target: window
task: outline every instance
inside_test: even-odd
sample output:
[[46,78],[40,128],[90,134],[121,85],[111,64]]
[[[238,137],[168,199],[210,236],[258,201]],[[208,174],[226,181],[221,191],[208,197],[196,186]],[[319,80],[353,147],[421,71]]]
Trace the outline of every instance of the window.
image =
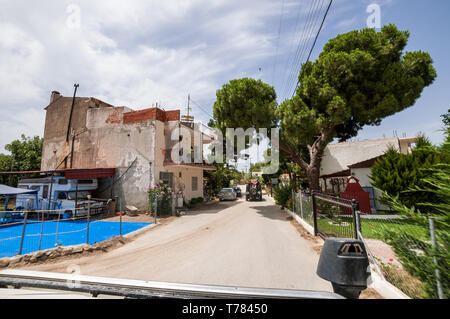
[[197,191],[198,189],[198,177],[192,177],[192,191]]
[[45,199],[48,197],[48,185],[44,185],[43,187],[42,198]]
[[58,182],[59,185],[64,185],[68,184],[68,181],[65,179],[59,179]]
[[59,192],[57,198],[57,199],[62,200],[67,199],[67,193],[65,192]]
[[87,180],[78,180],[78,184],[92,184],[93,182],[93,180],[91,179]]

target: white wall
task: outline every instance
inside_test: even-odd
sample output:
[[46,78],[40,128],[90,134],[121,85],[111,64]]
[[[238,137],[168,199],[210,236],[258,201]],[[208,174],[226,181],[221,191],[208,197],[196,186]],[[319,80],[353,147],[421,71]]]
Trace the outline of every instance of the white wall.
[[372,185],[372,180],[368,177],[371,173],[371,168],[352,168],[351,170],[351,174],[357,178],[358,178],[361,186],[364,187],[373,187],[374,189],[374,193],[376,209],[379,210],[389,210],[389,207],[380,203],[377,199],[381,196],[381,192],[374,187]]

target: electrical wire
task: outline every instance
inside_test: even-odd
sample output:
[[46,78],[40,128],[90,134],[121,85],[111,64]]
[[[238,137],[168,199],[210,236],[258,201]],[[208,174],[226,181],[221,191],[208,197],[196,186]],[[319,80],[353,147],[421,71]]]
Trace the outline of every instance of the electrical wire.
[[311,26],[314,19],[314,14],[317,10],[319,0],[312,0],[306,20],[304,25],[303,30],[300,36],[296,51],[293,60],[293,66],[288,74],[288,76],[283,86],[282,95],[283,97],[287,96],[290,86],[289,82],[290,84],[293,80],[293,76],[295,78],[296,71],[297,65],[304,47],[308,44],[306,41],[308,38],[307,34],[310,33]]
[[214,120],[213,116],[210,113],[205,111],[199,104],[199,103],[195,101],[191,98],[190,100],[204,113],[209,117]]
[[[316,43],[319,35],[321,31],[327,16],[333,1],[334,0],[330,0],[329,4],[326,11],[319,29],[316,35],[315,39],[308,56],[306,63],[308,62],[310,58]],[[294,96],[296,91],[299,84],[299,80],[298,80],[292,96],[292,97]]]
[[291,71],[290,76],[287,83],[287,88],[284,94],[287,98],[296,82],[295,79],[298,75],[298,72],[300,68],[306,51],[310,40],[313,36],[314,30],[320,15],[324,0],[321,0],[314,3],[312,14],[308,24],[303,34],[302,41],[303,45],[299,49],[296,60]]
[[279,24],[277,41],[276,50],[275,60],[272,75],[272,81],[274,84],[275,80],[275,77],[277,64],[278,56],[279,45],[281,32],[282,23],[284,12],[284,5],[285,1],[283,0],[282,1],[282,6],[281,11]]

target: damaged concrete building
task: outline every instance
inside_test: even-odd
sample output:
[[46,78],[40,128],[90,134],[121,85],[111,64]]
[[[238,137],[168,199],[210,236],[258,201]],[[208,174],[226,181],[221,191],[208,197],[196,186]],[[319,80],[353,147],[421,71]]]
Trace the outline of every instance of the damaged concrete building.
[[[127,107],[116,107],[93,97],[64,97],[54,90],[51,95],[50,104],[45,108],[46,114],[41,170],[46,171],[65,169],[115,168],[115,178],[99,179],[99,197],[106,198],[118,195],[124,205],[132,205],[141,210],[147,209],[148,205],[147,189],[162,180],[176,192],[182,192],[185,201],[198,197],[203,197],[203,170],[214,170],[215,167],[207,165],[203,162],[173,162],[170,155],[176,142],[171,139],[171,134],[174,128],[184,127],[193,131],[193,122],[186,122],[180,119],[180,110],[165,111],[158,108],[152,108],[135,111]],[[212,142],[215,136],[201,131],[201,145]]]

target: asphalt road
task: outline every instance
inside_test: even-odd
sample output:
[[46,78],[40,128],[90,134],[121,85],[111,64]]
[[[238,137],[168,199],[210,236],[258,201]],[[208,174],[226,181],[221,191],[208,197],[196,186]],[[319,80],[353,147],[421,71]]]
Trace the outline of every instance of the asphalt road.
[[233,202],[223,202],[205,205],[199,210],[190,212],[168,224],[159,226],[141,235],[132,242],[114,250],[101,255],[81,257],[50,264],[37,265],[26,269],[47,271],[66,272],[68,266],[72,264],[78,265],[82,275],[87,275],[184,283],[273,288],[332,291],[331,284],[319,278],[316,274],[316,268],[319,256],[312,248],[312,244],[301,236],[279,208],[266,196],[262,202],[246,202],[243,198]]

